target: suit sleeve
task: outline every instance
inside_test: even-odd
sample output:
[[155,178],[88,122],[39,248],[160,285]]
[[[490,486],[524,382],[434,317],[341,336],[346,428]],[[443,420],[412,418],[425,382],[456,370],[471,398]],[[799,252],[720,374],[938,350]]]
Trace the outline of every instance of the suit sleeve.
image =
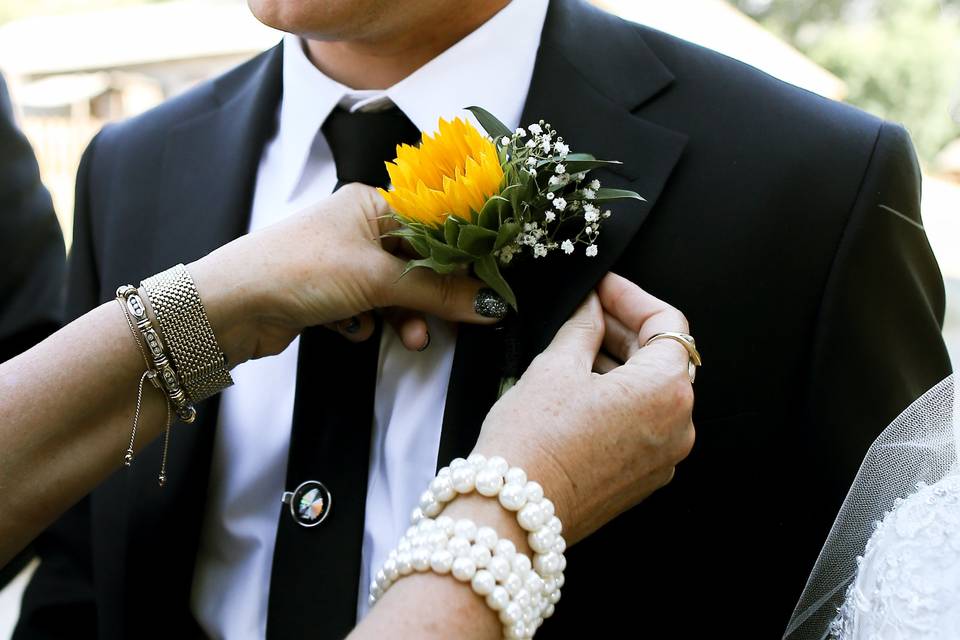
[[[78,633],[84,637],[95,637],[97,622],[93,583],[90,510],[90,500],[87,496],[67,512],[35,541],[34,546],[41,561],[24,594],[19,621],[13,635],[14,640],[31,640],[75,637]],[[73,242],[69,256],[66,313],[67,320],[72,320],[90,310],[99,303],[99,280],[96,265],[91,218],[89,174],[97,138],[93,139],[84,154],[77,174]]]
[[920,208],[920,172],[908,133],[900,126],[886,123],[881,128],[827,280],[818,319],[808,389],[808,422],[815,434],[814,466],[805,472],[821,476],[832,505],[830,521],[821,523],[823,539],[871,441],[910,403],[949,374],[951,366],[941,331],[946,307],[943,279],[923,229]]
[[14,122],[12,109],[3,79],[0,78],[0,191],[0,247],[4,268],[0,270],[0,363],[33,346],[58,328],[61,322],[62,295],[65,264],[63,237],[49,194],[40,181],[39,167],[29,144]]

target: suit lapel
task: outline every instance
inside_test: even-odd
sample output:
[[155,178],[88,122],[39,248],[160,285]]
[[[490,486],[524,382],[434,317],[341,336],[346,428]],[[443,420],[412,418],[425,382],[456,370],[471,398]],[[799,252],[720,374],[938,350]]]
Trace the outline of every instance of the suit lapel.
[[[281,92],[282,47],[277,47],[249,63],[250,73],[226,75],[211,86],[211,110],[171,128],[163,157],[158,213],[146,225],[151,243],[146,250],[146,272],[157,272],[178,262],[189,263],[246,232],[257,169],[263,146],[275,130],[275,115]],[[157,484],[161,443],[155,442],[138,456],[138,462],[127,471],[126,499],[129,531],[123,539],[135,541],[136,548],[127,550],[125,568],[134,584],[153,583],[154,588],[175,593],[187,603],[204,508],[218,403],[213,399],[199,405],[197,421],[191,425],[175,425],[171,434],[167,485],[160,489]],[[128,610],[154,606],[140,594],[129,594]],[[142,545],[154,542],[151,553],[142,553]],[[139,614],[131,614],[127,620],[139,620]]]
[[[597,257],[587,258],[581,250],[574,256],[553,255],[545,260],[525,260],[506,274],[517,295],[520,311],[515,330],[522,370],[549,342],[559,327],[594,286],[610,270],[636,234],[654,206],[684,148],[687,137],[641,118],[634,113],[671,85],[673,76],[646,45],[636,29],[616,22],[611,17],[574,0],[553,0],[548,12],[523,117],[524,125],[543,119],[555,127],[574,150],[592,153],[599,158],[623,161],[623,166],[593,172],[604,186],[632,189],[643,195],[647,202],[623,201],[611,204],[612,215],[601,228]],[[502,327],[490,328],[462,326],[458,339],[444,415],[438,466],[446,465],[453,457],[466,455],[473,447],[485,416],[496,397],[503,357]]]

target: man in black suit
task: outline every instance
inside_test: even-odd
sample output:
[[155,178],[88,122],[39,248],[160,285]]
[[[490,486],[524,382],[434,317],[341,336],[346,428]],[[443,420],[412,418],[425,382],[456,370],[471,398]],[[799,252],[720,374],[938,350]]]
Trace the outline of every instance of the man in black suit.
[[[748,66],[647,28],[619,20],[576,0],[550,1],[521,122],[549,121],[573,148],[624,161],[622,166],[596,173],[606,186],[634,189],[646,203],[619,203],[602,236],[599,256],[525,264],[513,283],[522,306],[520,344],[524,362],[540,351],[590,288],[610,269],[627,277],[686,313],[706,360],[696,384],[698,443],[670,485],[571,550],[563,601],[538,637],[715,637],[731,629],[745,637],[779,637],[868,443],[901,409],[951,370],[940,332],[944,310],[943,283],[919,219],[920,171],[904,128],[775,80]],[[78,177],[77,222],[69,279],[69,313],[73,317],[110,296],[117,285],[195,258],[245,231],[261,151],[274,134],[285,52],[280,46],[154,111],[103,132],[87,149]],[[211,403],[172,440],[171,458],[178,467],[162,492],[152,485],[151,462],[111,478],[42,539],[43,562],[26,595],[17,638],[61,637],[80,628],[104,638],[179,637],[200,632],[189,599],[207,488],[217,404]],[[361,490],[318,531],[312,550],[328,564],[277,572],[275,555],[267,636],[341,638],[353,623],[363,527],[363,486],[370,442],[359,438],[341,449]],[[351,35],[420,37],[416,11],[432,5],[418,2],[400,9],[372,0],[356,3],[253,2],[258,17],[286,30],[339,46],[338,55],[315,61],[328,74],[351,56]],[[447,394],[438,464],[469,451],[498,386],[496,331],[461,326]],[[302,359],[297,383],[328,372],[373,377],[346,359]],[[369,420],[371,393],[331,396],[327,404]],[[281,521],[278,548],[292,542]]]

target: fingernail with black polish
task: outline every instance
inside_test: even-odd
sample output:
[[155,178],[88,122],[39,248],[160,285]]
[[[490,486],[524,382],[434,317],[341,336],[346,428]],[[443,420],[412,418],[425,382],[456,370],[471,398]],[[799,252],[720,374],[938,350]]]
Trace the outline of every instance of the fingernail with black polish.
[[429,332],[430,331],[427,331],[425,340],[423,344],[418,350],[418,352],[422,352],[426,350],[429,346],[431,342],[431,336]]
[[508,305],[496,292],[488,288],[483,288],[477,293],[474,304],[474,310],[478,315],[489,318],[503,319],[508,314]]
[[357,316],[353,316],[345,323],[343,327],[343,331],[349,334],[353,334],[359,331],[361,327],[361,321]]

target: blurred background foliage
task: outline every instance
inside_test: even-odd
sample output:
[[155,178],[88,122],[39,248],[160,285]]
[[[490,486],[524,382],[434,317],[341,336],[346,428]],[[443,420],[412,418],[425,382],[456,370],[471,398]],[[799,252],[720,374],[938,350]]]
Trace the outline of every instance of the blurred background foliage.
[[[928,164],[945,145],[960,136],[960,114],[957,107],[960,95],[960,0],[731,0],[733,4],[846,82],[848,87],[847,101],[887,119],[903,123],[911,133],[921,159]],[[951,111],[954,118],[943,118]]]

